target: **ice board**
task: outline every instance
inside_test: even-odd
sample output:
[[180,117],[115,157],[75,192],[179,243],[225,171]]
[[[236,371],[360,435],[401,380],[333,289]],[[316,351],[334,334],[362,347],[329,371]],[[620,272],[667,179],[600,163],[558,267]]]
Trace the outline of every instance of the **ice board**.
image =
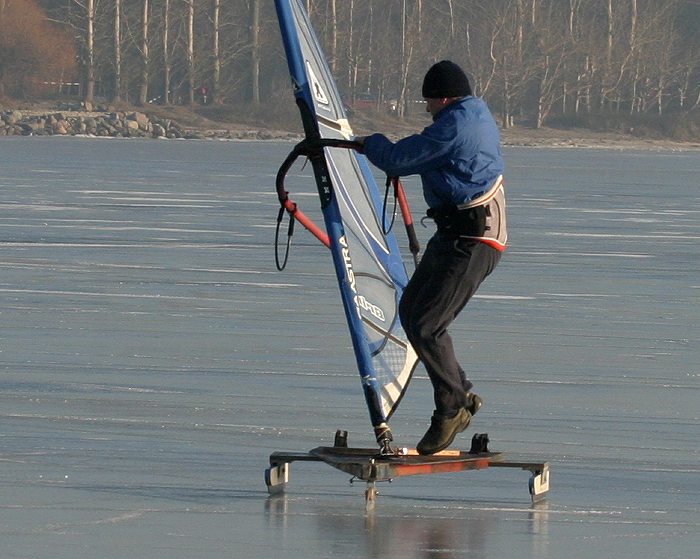
[[503,452],[490,452],[485,445],[475,450],[473,440],[472,451],[449,451],[432,455],[423,456],[413,453],[407,449],[401,449],[395,454],[383,454],[372,448],[356,448],[340,446],[319,446],[307,452],[273,452],[269,457],[270,466],[265,472],[265,480],[270,494],[277,494],[284,491],[289,480],[290,466],[291,462],[322,462],[352,476],[351,481],[358,480],[367,482],[366,500],[374,500],[376,495],[375,482],[387,481],[406,476],[457,472],[490,468],[512,468],[526,470],[532,473],[527,485],[533,503],[544,499],[549,489],[549,462],[508,459]]

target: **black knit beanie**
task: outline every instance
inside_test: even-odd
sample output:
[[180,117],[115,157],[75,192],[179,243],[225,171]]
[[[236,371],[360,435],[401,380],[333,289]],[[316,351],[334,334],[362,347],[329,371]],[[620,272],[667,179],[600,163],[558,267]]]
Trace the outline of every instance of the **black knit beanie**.
[[428,71],[425,76],[422,88],[422,96],[425,98],[438,98],[461,97],[472,95],[472,91],[467,77],[461,68],[456,64],[448,60],[444,60],[433,65]]

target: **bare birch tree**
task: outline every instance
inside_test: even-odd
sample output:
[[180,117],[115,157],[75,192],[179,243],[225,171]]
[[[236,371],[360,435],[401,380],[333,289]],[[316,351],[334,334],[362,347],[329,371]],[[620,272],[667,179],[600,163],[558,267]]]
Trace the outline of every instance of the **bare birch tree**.
[[121,65],[122,67],[121,54],[122,41],[121,34],[121,13],[122,11],[121,0],[115,0],[114,25],[114,85],[112,97],[113,101],[117,103],[121,101]]
[[141,79],[139,91],[138,104],[142,106],[146,104],[148,100],[149,76],[149,0],[142,0],[142,4],[141,51]]
[[222,97],[220,89],[221,77],[220,35],[220,22],[221,0],[214,0],[212,22],[212,32],[213,36],[212,53],[213,62],[212,85],[212,100],[217,104],[222,103]]
[[86,62],[86,88],[84,98],[85,104],[92,104],[94,100],[95,82],[95,64],[94,41],[95,7],[94,0],[87,0],[85,5],[86,13],[86,34],[85,38],[86,50],[85,54]]
[[187,66],[188,98],[190,106],[194,105],[195,97],[195,90],[196,86],[195,81],[195,69],[194,46],[194,0],[186,0],[187,4]]
[[163,0],[162,35],[162,52],[163,74],[163,88],[162,103],[166,105],[170,104],[171,98],[170,90],[171,84],[171,62],[169,37],[170,31],[170,0]]
[[251,70],[252,92],[252,102],[256,105],[260,104],[260,60],[261,56],[260,31],[260,0],[252,0],[251,9]]

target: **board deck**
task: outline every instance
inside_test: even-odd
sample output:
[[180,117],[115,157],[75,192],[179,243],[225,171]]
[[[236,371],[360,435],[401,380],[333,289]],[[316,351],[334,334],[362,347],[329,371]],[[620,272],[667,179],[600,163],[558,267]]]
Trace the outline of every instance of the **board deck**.
[[441,454],[424,456],[410,453],[394,455],[387,455],[379,454],[377,449],[359,448],[318,447],[308,452],[324,462],[361,480],[368,481],[383,481],[403,476],[460,471],[474,469],[483,469],[489,467],[491,462],[501,459],[501,453],[490,452],[475,454],[460,451],[456,454],[452,452]]

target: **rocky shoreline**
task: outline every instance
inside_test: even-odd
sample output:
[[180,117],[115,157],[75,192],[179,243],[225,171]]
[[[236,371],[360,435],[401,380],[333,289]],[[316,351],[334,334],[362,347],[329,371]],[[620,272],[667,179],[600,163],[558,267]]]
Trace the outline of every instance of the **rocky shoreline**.
[[69,107],[66,111],[44,112],[13,110],[0,111],[0,136],[10,136],[85,135],[103,137],[190,139],[203,139],[207,138],[260,140],[282,138],[297,138],[294,134],[283,133],[277,134],[264,130],[245,130],[188,128],[169,118],[165,118],[136,111],[75,111]]
[[[300,141],[302,137],[299,132],[269,129],[264,127],[256,128],[228,123],[222,124],[212,122],[198,123],[194,126],[184,126],[171,117],[131,110],[117,110],[108,107],[86,108],[82,106],[60,105],[52,109],[0,109],[0,136],[59,136],[80,135],[101,137],[189,139],[274,140]],[[639,138],[629,135],[578,129],[535,129],[516,127],[501,131],[503,146],[583,148],[632,149],[691,151],[700,150],[700,142],[676,142],[671,140]],[[410,127],[405,123],[392,129],[387,122],[375,123],[394,140],[421,128],[426,123],[414,123],[415,127]],[[364,130],[373,123],[364,120],[358,127],[358,134],[368,133],[371,129]]]

